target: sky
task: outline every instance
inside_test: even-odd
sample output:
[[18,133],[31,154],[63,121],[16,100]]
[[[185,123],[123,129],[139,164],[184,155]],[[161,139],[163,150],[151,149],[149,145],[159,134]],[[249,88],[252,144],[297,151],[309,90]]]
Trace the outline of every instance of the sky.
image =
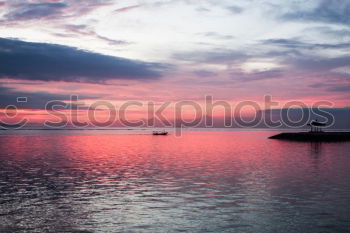
[[[97,100],[107,100],[116,105],[129,100],[162,102],[171,101],[191,100],[202,103],[207,95],[212,95],[214,99],[235,103],[246,99],[261,103],[268,94],[281,103],[297,100],[309,105],[318,101],[330,101],[335,108],[349,108],[350,101],[350,2],[346,0],[222,0],[218,1],[210,0],[86,0],[82,1],[66,0],[9,0],[0,2],[0,114],[10,104],[17,106],[16,97],[28,97],[28,103],[18,105],[21,113],[30,116],[33,121],[45,118],[44,107],[48,100],[69,101],[70,95],[78,95],[85,106]],[[135,109],[133,114],[144,114],[145,109]]]

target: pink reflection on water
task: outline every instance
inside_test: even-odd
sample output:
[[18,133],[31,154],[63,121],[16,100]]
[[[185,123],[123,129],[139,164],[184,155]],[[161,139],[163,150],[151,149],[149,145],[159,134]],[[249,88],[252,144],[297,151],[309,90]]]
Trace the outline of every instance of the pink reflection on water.
[[[163,137],[148,135],[94,135],[90,133],[85,136],[69,135],[56,136],[0,137],[1,190],[6,194],[2,200],[12,200],[6,208],[15,211],[23,201],[27,201],[35,210],[35,217],[47,219],[52,217],[47,208],[57,209],[52,214],[61,214],[61,225],[71,227],[82,226],[89,229],[89,221],[95,222],[92,229],[96,231],[106,230],[103,223],[109,222],[110,229],[124,230],[116,226],[147,226],[156,231],[163,229],[171,230],[171,226],[181,223],[180,230],[196,230],[202,224],[213,221],[211,225],[213,232],[225,229],[227,223],[248,226],[263,232],[269,232],[286,228],[299,229],[315,224],[313,216],[321,211],[331,214],[330,221],[339,221],[334,216],[347,216],[348,205],[346,195],[350,189],[349,184],[349,144],[324,144],[294,143],[266,139],[272,132],[222,132],[220,133],[185,133],[180,139],[172,135]],[[298,224],[294,225],[290,222],[275,224],[278,219],[294,216],[297,211],[301,217],[294,219]],[[59,227],[52,221],[47,230],[52,230],[52,226]],[[24,218],[27,225],[35,224]]]

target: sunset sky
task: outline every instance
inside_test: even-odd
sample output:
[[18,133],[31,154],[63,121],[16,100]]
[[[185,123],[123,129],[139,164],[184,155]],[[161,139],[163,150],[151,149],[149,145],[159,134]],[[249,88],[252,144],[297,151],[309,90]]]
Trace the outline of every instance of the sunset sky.
[[[263,101],[265,95],[270,95],[277,101],[301,100],[308,104],[322,100],[331,101],[336,108],[350,107],[350,2],[345,0],[219,0],[169,0],[165,1],[139,0],[86,0],[82,1],[64,0],[9,0],[0,2],[0,106],[2,113],[8,104],[16,105],[34,120],[46,118],[42,110],[48,100],[68,101],[70,95],[75,94],[86,104],[99,100],[107,100],[117,105],[128,100],[164,102],[168,101],[191,100],[202,102],[206,95],[212,95],[217,100],[225,100],[231,103],[244,100]],[[16,97],[28,97],[28,103],[16,103]],[[136,115],[144,109],[135,110]]]

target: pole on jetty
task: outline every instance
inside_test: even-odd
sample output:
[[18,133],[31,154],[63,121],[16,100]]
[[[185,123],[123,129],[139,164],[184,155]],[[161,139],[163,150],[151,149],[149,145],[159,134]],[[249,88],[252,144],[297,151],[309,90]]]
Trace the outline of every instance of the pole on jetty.
[[323,132],[321,128],[321,127],[325,127],[326,125],[326,123],[324,123],[318,122],[317,118],[315,121],[310,121],[312,122],[308,124],[311,128],[311,132]]

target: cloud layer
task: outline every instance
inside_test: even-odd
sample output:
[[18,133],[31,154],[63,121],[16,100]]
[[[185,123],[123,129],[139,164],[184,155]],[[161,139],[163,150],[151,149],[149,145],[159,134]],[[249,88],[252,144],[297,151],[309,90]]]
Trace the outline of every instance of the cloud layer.
[[[3,85],[19,90],[32,92],[34,89],[43,92],[68,94],[72,92],[90,94],[106,93],[110,99],[139,99],[148,100],[199,99],[209,93],[221,99],[231,100],[250,99],[257,100],[267,93],[276,96],[282,100],[291,99],[300,99],[311,102],[315,100],[331,100],[338,106],[349,106],[350,68],[350,38],[349,15],[350,3],[346,0],[311,0],[307,1],[257,0],[224,0],[220,1],[208,0],[151,0],[143,1],[89,0],[82,1],[68,0],[0,0],[0,20],[3,26],[0,32],[3,38],[20,38],[21,40],[0,39],[0,77],[4,84],[8,78],[14,82]],[[18,79],[25,79],[34,86],[17,85]],[[177,69],[170,72],[170,66],[165,64],[172,64]],[[35,41],[44,43],[30,43],[24,41]],[[41,89],[35,83],[41,83]],[[55,88],[62,84],[62,89]],[[111,85],[97,85],[101,83]],[[154,63],[146,61],[159,61]]]
[[293,20],[312,21],[329,23],[336,24],[346,24],[346,25],[350,23],[350,2],[342,0],[321,0],[314,8],[308,9],[303,9],[303,8],[289,12],[283,15],[282,18],[288,20]]
[[74,17],[74,18],[85,15],[101,7],[109,5],[111,1],[109,0],[86,0],[82,1],[62,0],[52,0],[54,1],[46,0],[35,0],[31,1],[21,0],[13,0],[4,2],[3,6],[7,8],[7,13],[3,17],[3,22],[11,22],[16,23],[21,21],[36,20],[45,20],[62,19]]
[[150,63],[109,56],[81,50],[66,46],[52,44],[38,43],[33,43],[10,39],[1,39],[0,40],[0,78],[9,78],[31,80],[56,81],[79,82],[91,82],[96,83],[105,81],[111,79],[129,79],[148,80],[160,78],[162,75],[162,71],[166,70],[167,65],[158,63]]

